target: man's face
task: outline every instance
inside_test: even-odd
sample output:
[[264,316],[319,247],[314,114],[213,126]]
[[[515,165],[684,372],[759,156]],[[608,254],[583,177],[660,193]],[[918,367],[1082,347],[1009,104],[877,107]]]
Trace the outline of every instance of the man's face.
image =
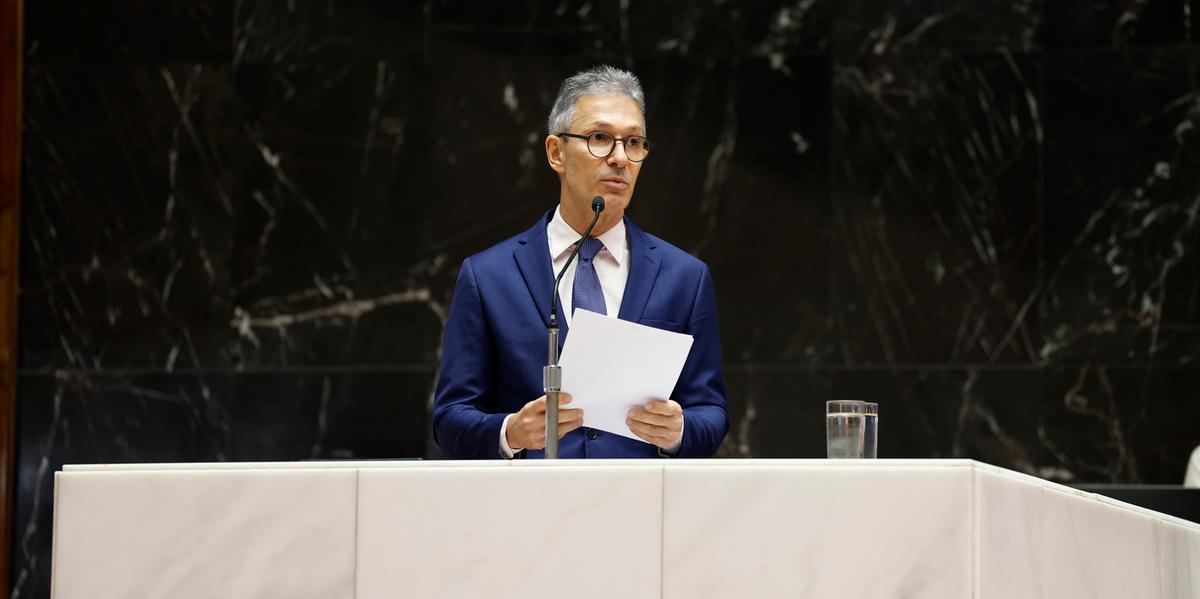
[[[587,140],[575,138],[555,138],[562,144],[556,149],[560,158],[555,160],[555,149],[549,148],[551,166],[563,176],[564,193],[561,199],[565,209],[577,215],[586,213],[590,220],[592,198],[599,194],[604,197],[606,204],[601,220],[609,226],[620,220],[630,201],[642,163],[629,161],[623,142],[616,142],[612,152],[606,158],[598,158],[589,151]],[[587,135],[596,132],[606,132],[618,138],[644,135],[645,127],[643,117],[635,100],[626,96],[583,96],[575,103],[575,117],[568,133]]]

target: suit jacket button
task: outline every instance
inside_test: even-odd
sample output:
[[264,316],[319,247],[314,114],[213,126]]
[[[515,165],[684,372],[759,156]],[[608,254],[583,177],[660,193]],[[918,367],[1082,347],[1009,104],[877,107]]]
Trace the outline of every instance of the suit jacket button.
[[589,428],[587,432],[587,436],[589,440],[594,440],[598,438],[600,433],[597,430]]

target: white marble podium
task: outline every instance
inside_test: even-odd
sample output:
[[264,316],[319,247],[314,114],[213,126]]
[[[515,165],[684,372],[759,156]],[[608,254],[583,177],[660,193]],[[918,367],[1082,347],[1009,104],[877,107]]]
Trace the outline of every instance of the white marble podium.
[[56,476],[53,581],[54,598],[183,598],[572,597],[639,598],[756,597],[977,599],[1068,598],[1200,598],[1200,525],[969,460],[809,460],[565,461],[553,462],[348,462],[68,466]]

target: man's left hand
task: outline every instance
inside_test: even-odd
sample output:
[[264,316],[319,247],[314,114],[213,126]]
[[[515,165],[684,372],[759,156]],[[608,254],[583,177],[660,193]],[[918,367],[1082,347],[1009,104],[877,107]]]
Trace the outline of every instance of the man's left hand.
[[665,450],[671,450],[677,447],[682,440],[683,412],[681,405],[673,400],[652,400],[642,407],[631,409],[628,413],[626,421],[632,432],[643,440]]

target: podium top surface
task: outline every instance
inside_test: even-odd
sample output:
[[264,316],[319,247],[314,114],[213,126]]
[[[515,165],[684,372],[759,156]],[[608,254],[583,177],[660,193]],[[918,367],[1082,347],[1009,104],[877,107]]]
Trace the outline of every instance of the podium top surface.
[[240,470],[297,469],[430,468],[573,467],[617,466],[630,467],[740,467],[787,466],[856,468],[867,467],[910,468],[918,467],[957,468],[981,467],[1012,472],[969,459],[899,459],[845,460],[823,459],[698,459],[676,460],[610,459],[510,460],[414,460],[329,460],[274,462],[183,462],[99,464],[68,464],[63,466],[63,471],[148,471],[171,470]]
[[1200,527],[1197,523],[1151,510],[1103,495],[1052,482],[1030,475],[968,459],[883,459],[861,460],[807,459],[695,459],[681,460],[593,459],[562,459],[556,460],[333,460],[278,462],[147,463],[113,464],[67,464],[59,474],[68,476],[128,473],[186,474],[204,472],[220,472],[328,470],[481,469],[514,468],[518,469],[603,468],[682,470],[772,469],[827,471],[833,468],[850,472],[882,469],[900,471],[908,469],[955,471],[967,470],[988,472],[1011,480],[1020,481],[1162,519],[1187,527]]
[[[1200,598],[1200,526],[1088,492],[970,460],[713,460],[515,461],[360,461],[257,463],[80,465],[55,473],[54,599],[105,597],[169,597],[179,599],[222,597],[395,597],[398,589],[418,597],[539,596],[548,588],[584,588],[595,596],[660,599],[712,596],[878,597],[917,596],[927,599],[1042,599],[1046,597]],[[523,560],[512,560],[512,538],[525,538],[530,549]]]

